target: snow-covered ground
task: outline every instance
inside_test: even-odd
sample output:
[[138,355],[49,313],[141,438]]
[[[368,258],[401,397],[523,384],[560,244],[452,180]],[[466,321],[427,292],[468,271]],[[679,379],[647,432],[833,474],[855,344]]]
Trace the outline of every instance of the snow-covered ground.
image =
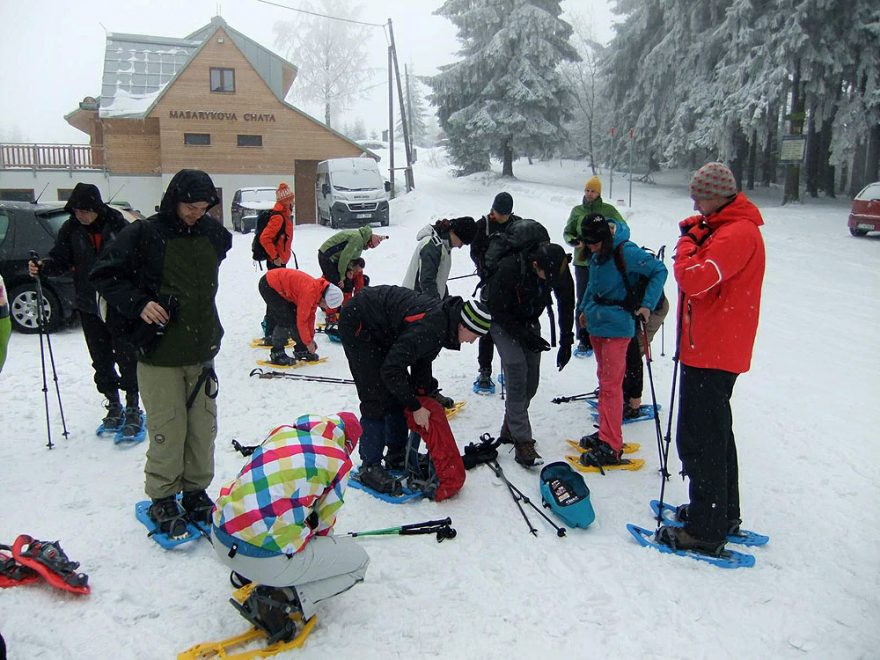
[[[319,606],[319,624],[303,649],[287,655],[308,658],[533,658],[550,651],[557,657],[780,658],[868,658],[880,654],[880,473],[877,328],[880,293],[880,239],[852,239],[845,228],[848,202],[823,200],[780,208],[778,190],[753,195],[764,215],[768,266],[753,370],[737,382],[734,404],[745,527],[771,535],[770,545],[755,549],[756,567],[730,571],[639,547],[624,529],[627,521],[653,526],[647,502],[659,494],[655,429],[648,423],[625,426],[625,438],[641,444],[645,470],[586,476],[597,518],[592,526],[560,538],[534,514],[539,537],[530,536],[506,489],[486,466],[469,471],[464,489],[449,502],[392,506],[350,489],[336,531],[371,529],[450,516],[459,536],[440,545],[431,536],[363,538],[372,560],[364,584]],[[93,435],[103,412],[79,327],[52,336],[70,438],[62,439],[54,391],[49,390],[54,449],[47,450],[38,337],[14,334],[0,384],[0,543],[11,543],[20,532],[45,540],[57,539],[90,576],[92,595],[78,598],[37,584],[0,591],[0,628],[13,658],[169,658],[200,641],[227,636],[248,627],[228,603],[229,578],[205,540],[168,552],[149,540],[132,513],[135,501],[142,498],[145,444],[125,450]],[[357,410],[354,387],[248,378],[260,351],[248,348],[264,312],[250,255],[251,236],[235,235],[233,249],[221,269],[219,304],[226,334],[216,365],[221,384],[214,495],[244,464],[229,442],[257,443],[269,429],[303,414]],[[516,180],[502,180],[496,174],[454,179],[439,154],[423,150],[415,172],[416,191],[391,202],[390,240],[364,255],[373,283],[400,283],[420,227],[438,218],[487,213],[496,191],[511,191],[517,214],[540,219],[557,239],[589,173],[579,162],[515,163]],[[553,396],[591,391],[596,385],[594,359],[573,360],[561,374],[550,352],[542,362],[542,385],[530,409],[539,450],[548,462],[563,457],[566,439],[593,430],[584,403],[552,405]],[[634,184],[632,208],[625,204],[627,185],[618,175],[612,195],[604,174],[605,199],[619,206],[639,244],[674,247],[678,220],[691,213],[684,173],[670,173],[653,185]],[[446,393],[469,404],[451,424],[461,447],[485,432],[497,433],[502,413],[500,396],[479,398],[470,391],[476,368],[475,347],[467,346],[459,353],[443,352],[434,367]],[[654,374],[659,399],[668,409],[675,323],[654,341]],[[316,249],[332,230],[307,225],[296,229],[295,246],[301,268],[317,275]],[[511,481],[539,502],[537,469],[527,473],[504,451],[499,459]],[[331,358],[311,372],[348,377],[342,348],[319,337],[319,351]],[[679,503],[686,495],[686,484],[674,476],[667,485],[667,500]],[[473,272],[465,250],[454,253],[453,276]],[[474,279],[451,282],[453,293],[468,295]],[[673,444],[669,466],[674,474],[679,465]]]

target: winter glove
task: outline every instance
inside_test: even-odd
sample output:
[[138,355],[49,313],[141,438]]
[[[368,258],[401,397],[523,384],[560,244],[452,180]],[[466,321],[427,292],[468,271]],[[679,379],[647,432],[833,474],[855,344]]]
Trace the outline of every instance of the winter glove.
[[567,335],[560,338],[560,343],[557,355],[557,365],[559,372],[567,365],[571,358],[572,352],[572,346],[574,339],[573,335]]
[[689,238],[698,246],[702,244],[711,233],[711,228],[705,222],[701,221],[700,223],[691,227],[684,236],[685,238]]
[[551,347],[549,343],[538,334],[527,333],[521,337],[521,342],[524,348],[532,352],[537,353],[545,351],[549,351]]
[[691,216],[683,220],[679,223],[680,232],[681,236],[686,235],[690,230],[692,228],[699,225],[703,221],[703,217],[699,215],[694,215],[696,216]]

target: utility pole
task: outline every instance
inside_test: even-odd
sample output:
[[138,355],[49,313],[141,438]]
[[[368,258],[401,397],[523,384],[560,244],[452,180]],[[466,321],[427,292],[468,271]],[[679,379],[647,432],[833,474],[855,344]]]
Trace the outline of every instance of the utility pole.
[[392,72],[393,63],[392,46],[388,47],[388,87],[389,127],[388,131],[389,151],[389,176],[391,187],[390,195],[393,200],[395,194],[395,180],[394,137],[394,113],[393,108],[394,104],[393,97]]
[[388,25],[390,44],[390,50],[393,60],[401,117],[401,123],[404,140],[405,152],[407,164],[405,169],[407,190],[409,193],[414,187],[414,181],[412,167],[412,156],[410,138],[406,114],[406,109],[404,106],[403,92],[396,51],[392,23],[389,17]]

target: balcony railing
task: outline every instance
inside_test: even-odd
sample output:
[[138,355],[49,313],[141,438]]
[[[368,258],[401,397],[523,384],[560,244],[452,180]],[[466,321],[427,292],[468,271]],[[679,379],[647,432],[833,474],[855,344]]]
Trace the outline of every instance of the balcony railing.
[[0,143],[0,170],[5,169],[56,170],[62,169],[73,170],[104,170],[104,158],[103,147],[78,144],[52,144],[18,143],[14,144]]

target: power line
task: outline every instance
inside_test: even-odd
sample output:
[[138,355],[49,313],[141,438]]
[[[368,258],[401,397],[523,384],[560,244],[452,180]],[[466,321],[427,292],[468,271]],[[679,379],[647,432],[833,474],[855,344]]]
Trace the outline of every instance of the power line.
[[261,3],[293,11],[327,19],[373,27],[386,28],[385,24],[379,24],[332,16],[297,8],[291,7],[266,0],[257,0]]

